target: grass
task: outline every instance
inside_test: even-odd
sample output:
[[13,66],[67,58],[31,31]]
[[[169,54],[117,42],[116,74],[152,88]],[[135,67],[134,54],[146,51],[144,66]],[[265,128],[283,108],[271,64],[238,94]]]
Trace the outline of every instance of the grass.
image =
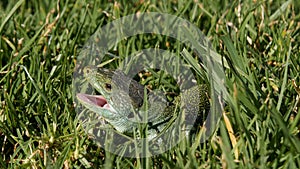
[[[144,168],[300,168],[300,152],[299,129],[300,125],[299,100],[299,89],[300,55],[299,40],[300,25],[299,2],[291,0],[285,1],[255,1],[251,0],[239,1],[181,1],[144,1],[120,2],[74,1],[21,1],[0,1],[0,122],[0,168]],[[78,120],[73,101],[72,77],[79,52],[90,36],[101,26],[123,16],[146,11],[169,13],[186,19],[198,26],[210,40],[213,48],[219,54],[221,63],[228,63],[223,66],[226,76],[226,85],[229,96],[219,125],[211,138],[204,143],[183,141],[179,145],[164,153],[150,158],[126,158],[112,154],[97,146],[85,132],[80,121]],[[180,54],[184,46],[165,36],[138,35],[119,43],[113,52],[122,57],[141,49],[158,46]],[[196,70],[198,64],[192,63],[192,68]],[[113,62],[107,66],[115,67]]]

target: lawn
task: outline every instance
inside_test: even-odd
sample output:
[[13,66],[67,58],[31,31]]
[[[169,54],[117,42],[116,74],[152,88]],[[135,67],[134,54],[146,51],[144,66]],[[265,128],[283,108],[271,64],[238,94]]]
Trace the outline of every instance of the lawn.
[[[180,0],[158,1],[137,0],[129,1],[81,1],[77,0],[57,1],[45,1],[5,0],[0,2],[0,150],[0,168],[300,168],[300,46],[300,2],[295,0],[271,0],[219,1],[202,0],[186,1]],[[200,30],[210,41],[212,51],[211,55],[221,66],[224,76],[222,83],[226,88],[226,95],[222,109],[222,115],[209,138],[204,141],[184,139],[166,152],[143,158],[137,158],[140,156],[125,157],[106,151],[105,147],[98,145],[86,131],[77,109],[78,105],[74,92],[74,84],[79,83],[74,78],[82,61],[83,52],[88,47],[87,42],[91,36],[105,25],[125,16],[137,14],[155,12],[173,15],[189,21]],[[115,69],[131,55],[143,49],[162,49],[174,53],[176,57],[185,60],[184,64],[192,71],[199,83],[209,83],[209,72],[204,69],[203,60],[198,58],[196,52],[191,46],[197,46],[197,39],[188,31],[181,32],[191,40],[191,44],[186,44],[165,35],[151,34],[139,34],[123,39],[108,49],[109,55],[100,63],[106,68]],[[140,72],[139,83],[170,93],[178,92],[174,80],[168,76],[163,76],[161,72],[154,69],[150,72]],[[199,138],[202,132],[197,132],[195,138]],[[112,31],[110,38],[119,32]],[[168,99],[172,100],[174,95],[169,95]],[[211,103],[218,102],[212,98]]]

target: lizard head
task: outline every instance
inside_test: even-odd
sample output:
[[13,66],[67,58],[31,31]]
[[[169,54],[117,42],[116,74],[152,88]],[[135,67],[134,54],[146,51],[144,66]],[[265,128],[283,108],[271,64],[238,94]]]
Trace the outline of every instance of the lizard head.
[[102,95],[90,95],[82,93],[77,93],[77,98],[82,105],[88,109],[99,114],[107,121],[114,126],[114,128],[121,132],[125,131],[132,127],[132,122],[127,119],[128,114],[130,114],[132,109],[132,104],[131,106],[130,98],[126,92],[119,89],[125,86],[123,74],[116,76],[117,78],[113,80],[113,75],[118,75],[113,71],[105,69],[98,69],[88,66],[83,69],[84,77],[92,87],[98,91]]
[[113,85],[114,87],[115,85],[111,82],[113,82],[112,80],[113,72],[106,69],[98,69],[91,67],[88,66],[83,69],[84,75],[84,76],[91,85],[100,93],[107,99],[109,99],[111,95]]
[[103,118],[109,119],[117,115],[117,113],[113,107],[108,103],[110,103],[112,87],[112,81],[111,79],[112,73],[104,69],[100,69],[98,70],[95,68],[87,66],[83,70],[84,76],[87,80],[98,92],[102,94],[103,95],[91,95],[80,93],[77,94],[77,97],[80,102],[87,108],[95,112],[102,112],[102,116],[107,116]]
[[117,115],[122,116],[127,116],[133,109],[132,103],[132,99],[129,95],[124,88],[129,88],[130,79],[126,78],[125,74],[120,71],[114,71],[102,68],[97,69],[93,67],[88,66],[83,69],[84,76],[91,86],[99,92],[102,96],[92,95],[84,95],[80,94],[78,98],[82,103],[82,101],[86,104],[90,104],[84,106],[92,110],[89,108],[101,107],[102,109],[106,109],[110,110]]

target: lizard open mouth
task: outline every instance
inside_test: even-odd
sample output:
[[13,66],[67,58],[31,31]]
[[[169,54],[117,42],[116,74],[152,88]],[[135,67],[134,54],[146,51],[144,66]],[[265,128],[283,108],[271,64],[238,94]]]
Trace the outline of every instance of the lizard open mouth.
[[95,106],[100,106],[98,107],[104,108],[110,110],[110,107],[108,103],[107,102],[107,101],[103,96],[99,95],[91,95],[80,93],[77,94],[78,99],[82,100],[81,101],[86,103],[87,104]]

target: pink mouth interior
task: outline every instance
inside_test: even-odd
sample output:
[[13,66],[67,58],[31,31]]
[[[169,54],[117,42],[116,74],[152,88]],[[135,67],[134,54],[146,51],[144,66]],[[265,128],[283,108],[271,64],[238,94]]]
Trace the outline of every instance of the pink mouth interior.
[[80,99],[90,104],[96,105],[107,109],[111,109],[110,108],[109,104],[108,104],[106,99],[104,97],[100,95],[89,95],[81,93],[79,93],[78,92],[77,97]]

